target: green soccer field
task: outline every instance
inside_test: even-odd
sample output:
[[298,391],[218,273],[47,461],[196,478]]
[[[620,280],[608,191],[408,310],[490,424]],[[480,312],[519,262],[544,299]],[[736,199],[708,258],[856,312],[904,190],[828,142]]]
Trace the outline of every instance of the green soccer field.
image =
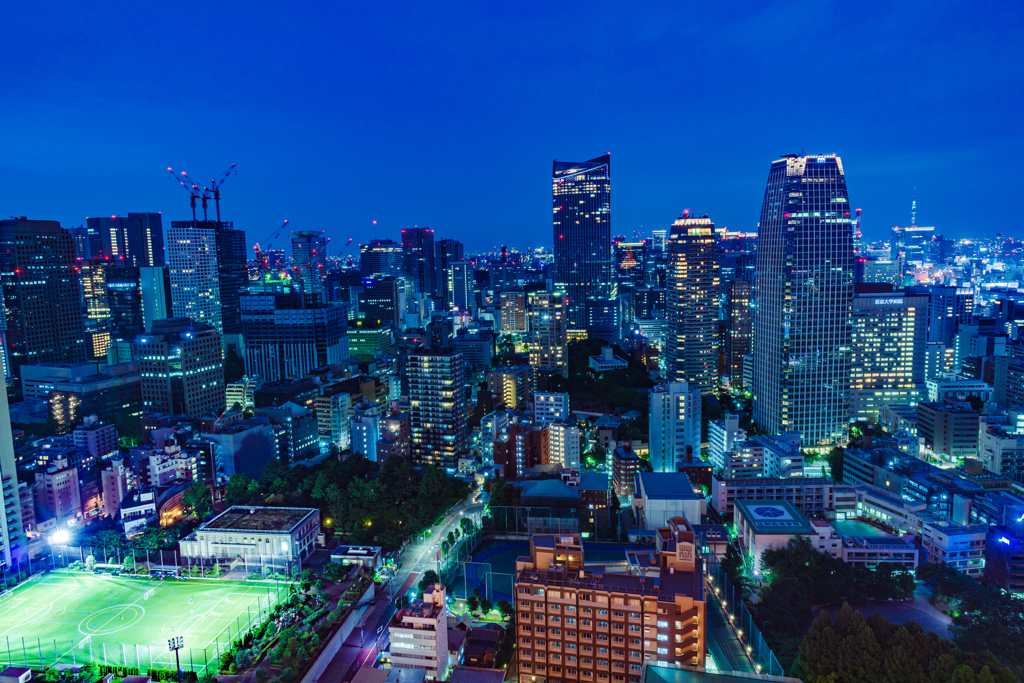
[[21,584],[0,597],[0,662],[33,667],[90,662],[139,667],[142,671],[152,668],[174,668],[174,655],[168,651],[168,640],[173,636],[183,637],[184,645],[179,653],[182,669],[200,671],[209,663],[213,664],[231,641],[264,622],[270,608],[277,604],[277,589],[274,584],[217,581],[133,578],[58,571]]

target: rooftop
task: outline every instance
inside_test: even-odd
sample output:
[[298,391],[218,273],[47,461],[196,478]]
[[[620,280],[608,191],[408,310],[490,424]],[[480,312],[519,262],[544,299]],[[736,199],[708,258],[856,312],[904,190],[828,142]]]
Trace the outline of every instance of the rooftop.
[[813,534],[814,530],[803,515],[790,503],[784,500],[765,501],[735,500],[736,515],[741,515],[757,534]]
[[675,500],[703,498],[703,495],[694,493],[692,484],[687,474],[680,472],[666,472],[662,473],[648,472],[641,472],[636,475],[638,480],[638,494],[641,490],[647,499],[664,499]]
[[506,672],[502,669],[495,669],[471,667],[456,666],[453,671],[450,678],[450,683],[502,683]]
[[292,530],[308,517],[318,512],[313,508],[301,508],[242,506],[233,506],[211,520],[205,525],[204,529],[255,531],[266,531],[287,532]]

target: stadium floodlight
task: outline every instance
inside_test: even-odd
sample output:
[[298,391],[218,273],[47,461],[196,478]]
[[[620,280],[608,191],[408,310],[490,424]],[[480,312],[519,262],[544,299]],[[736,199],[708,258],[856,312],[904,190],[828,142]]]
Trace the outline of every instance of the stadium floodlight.
[[51,544],[58,545],[66,545],[70,539],[70,534],[66,529],[62,529],[55,532],[51,537]]

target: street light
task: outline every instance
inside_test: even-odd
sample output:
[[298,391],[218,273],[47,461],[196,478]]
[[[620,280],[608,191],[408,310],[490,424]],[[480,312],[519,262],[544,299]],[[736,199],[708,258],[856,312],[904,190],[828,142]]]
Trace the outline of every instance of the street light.
[[179,651],[183,646],[183,636],[178,636],[168,639],[169,651],[173,651],[175,653],[177,673],[178,673],[178,681],[181,683],[182,678],[180,666]]
[[[49,544],[51,548],[51,556],[55,555],[56,551],[56,546],[61,546],[66,547],[70,539],[70,532],[66,529],[59,529],[50,536],[49,540]],[[54,556],[54,568],[56,568],[56,559]]]

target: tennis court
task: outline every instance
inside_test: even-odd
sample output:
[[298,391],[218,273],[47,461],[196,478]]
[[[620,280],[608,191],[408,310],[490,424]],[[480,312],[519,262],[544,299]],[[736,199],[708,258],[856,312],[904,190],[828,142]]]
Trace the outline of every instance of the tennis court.
[[138,578],[59,571],[37,576],[0,595],[0,659],[8,664],[39,667],[55,664],[99,663],[140,668],[175,668],[174,655],[167,647],[170,637],[183,637],[183,646],[179,653],[182,669],[202,671],[209,662],[215,669],[217,659],[230,642],[260,625],[277,602],[277,588],[273,583]]

